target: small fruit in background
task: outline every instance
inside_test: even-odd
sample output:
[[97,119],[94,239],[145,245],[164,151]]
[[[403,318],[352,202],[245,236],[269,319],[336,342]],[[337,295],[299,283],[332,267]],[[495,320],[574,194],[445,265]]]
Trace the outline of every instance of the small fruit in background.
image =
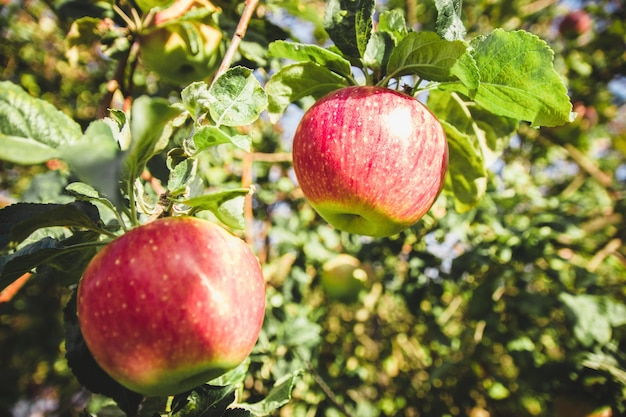
[[430,209],[443,187],[448,165],[448,146],[444,131],[438,120],[423,104],[412,97],[386,88],[371,86],[344,87],[327,95],[314,104],[304,115],[295,133],[293,147],[293,164],[297,179],[304,195],[313,207],[328,223],[343,231],[376,237],[391,236],[413,225]]
[[[140,37],[140,54],[142,62],[147,69],[154,72],[162,79],[175,84],[184,85],[197,81],[207,80],[215,74],[225,54],[226,46],[221,29],[208,22],[211,14],[220,11],[213,4],[207,1],[185,1],[179,0],[166,9],[160,10],[154,16],[154,26],[148,28]],[[202,9],[207,13],[198,13],[198,19],[178,19],[193,9]]]
[[345,302],[353,302],[357,300],[360,292],[366,287],[368,276],[367,272],[361,266],[361,262],[356,258],[347,254],[340,254],[324,263],[322,267],[320,281],[323,288],[330,298]]
[[586,11],[578,9],[570,12],[563,18],[559,24],[559,32],[564,36],[574,38],[582,35],[588,32],[592,26],[592,20],[589,14]]
[[143,12],[147,12],[153,8],[163,8],[171,5],[175,0],[133,0],[136,4]]
[[114,379],[129,389],[147,396],[174,395],[194,388],[236,367],[250,354],[260,333],[265,311],[265,285],[258,259],[244,241],[212,222],[190,217],[171,217],[157,220],[132,229],[103,248],[88,265],[79,284],[77,306],[80,328],[87,346],[100,367]]

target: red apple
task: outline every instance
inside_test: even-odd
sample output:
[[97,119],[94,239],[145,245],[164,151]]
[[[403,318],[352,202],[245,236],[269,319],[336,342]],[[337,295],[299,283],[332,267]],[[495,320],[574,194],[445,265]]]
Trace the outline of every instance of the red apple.
[[211,222],[191,217],[171,217],[157,220],[131,230],[102,249],[86,268],[78,288],[78,320],[87,346],[102,369],[114,379],[129,389],[148,396],[174,395],[196,387],[239,365],[250,353],[257,340],[263,322],[265,306],[265,285],[258,260],[244,241]]
[[343,231],[377,237],[391,236],[415,224],[432,206],[443,186],[448,164],[448,146],[442,126],[434,115],[421,103],[412,97],[386,88],[371,86],[344,87],[327,95],[314,104],[305,114],[296,131],[293,144],[293,163],[296,176],[303,193],[314,208],[328,223]]

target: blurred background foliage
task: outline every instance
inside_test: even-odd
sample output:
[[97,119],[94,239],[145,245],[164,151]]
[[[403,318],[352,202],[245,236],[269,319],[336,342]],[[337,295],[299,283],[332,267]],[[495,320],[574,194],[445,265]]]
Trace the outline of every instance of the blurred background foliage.
[[[291,402],[280,411],[282,416],[518,416],[583,416],[598,408],[597,416],[626,416],[626,199],[626,9],[622,1],[466,0],[462,8],[469,39],[497,28],[529,30],[547,41],[555,52],[556,66],[569,88],[577,119],[568,126],[537,130],[522,126],[500,157],[491,162],[487,196],[469,212],[457,213],[443,195],[422,222],[392,238],[375,240],[337,232],[319,219],[303,198],[294,180],[289,156],[291,135],[302,109],[292,106],[280,124],[271,125],[263,118],[250,128],[255,147],[251,158],[227,146],[203,154],[201,171],[207,185],[241,184],[242,175],[250,175],[255,186],[254,221],[247,234],[264,267],[268,286],[267,320],[255,350],[243,397],[251,401],[267,393],[275,380],[296,369],[304,369]],[[83,126],[101,115],[108,84],[117,69],[117,61],[97,48],[68,47],[66,39],[75,10],[100,12],[101,3],[76,0],[4,0],[0,6],[0,79],[13,81],[66,112]],[[0,416],[79,415],[83,409],[102,415],[116,415],[120,412],[106,400],[83,391],[64,361],[62,309],[70,293],[49,279],[32,280],[13,299],[0,303]],[[320,24],[323,2],[270,1],[261,4],[239,61],[256,68],[261,80],[281,63],[263,57],[267,44],[280,35],[311,42],[326,42]],[[19,201],[52,202],[67,200],[62,190],[71,177],[63,165],[52,163],[26,167],[0,161],[0,204]],[[351,299],[335,299],[321,281],[322,265],[342,252],[357,257],[366,280]],[[433,31],[436,17],[434,1],[389,0],[384,7],[403,10],[410,26]],[[139,66],[133,76],[135,97],[143,93],[179,98],[180,87],[165,83]],[[165,163],[157,158],[151,165],[156,178]],[[239,5],[219,4],[236,15]],[[584,10],[582,22],[570,13]],[[123,98],[112,98],[120,107]]]

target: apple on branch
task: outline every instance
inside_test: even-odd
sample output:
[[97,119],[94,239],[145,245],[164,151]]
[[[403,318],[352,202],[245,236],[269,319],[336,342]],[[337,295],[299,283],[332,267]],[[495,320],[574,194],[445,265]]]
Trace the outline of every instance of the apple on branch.
[[217,8],[208,1],[184,0],[179,0],[167,8],[156,12],[153,21],[154,26],[148,27],[140,37],[140,56],[145,67],[167,81],[177,84],[188,84],[195,81],[203,81],[214,75],[218,68],[224,55],[226,47],[221,29],[200,20],[181,20],[180,17],[194,8],[203,8],[213,12],[218,12]]
[[77,302],[79,325],[87,346],[100,367],[119,383],[131,390],[147,396],[161,396],[174,395],[194,388],[236,367],[250,354],[260,333],[265,311],[265,285],[258,260],[244,241],[211,222],[191,217],[172,217],[161,219],[136,227],[103,248],[88,265],[79,284]]
[[422,103],[410,96],[387,88],[372,86],[355,86],[338,89],[317,101],[304,115],[295,133],[293,145],[293,163],[296,176],[303,193],[313,207],[328,223],[343,231],[376,237],[391,236],[413,225],[430,209],[443,187],[448,165],[448,147],[445,134],[439,121]]

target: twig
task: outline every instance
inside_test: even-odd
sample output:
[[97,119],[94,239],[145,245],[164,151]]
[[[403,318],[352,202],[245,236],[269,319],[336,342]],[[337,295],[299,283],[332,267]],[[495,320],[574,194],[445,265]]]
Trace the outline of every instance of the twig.
[[215,76],[215,80],[222,74],[227,71],[231,64],[241,41],[244,37],[249,23],[255,10],[259,0],[246,0],[244,9],[234,35],[228,48],[225,54],[221,64]]

